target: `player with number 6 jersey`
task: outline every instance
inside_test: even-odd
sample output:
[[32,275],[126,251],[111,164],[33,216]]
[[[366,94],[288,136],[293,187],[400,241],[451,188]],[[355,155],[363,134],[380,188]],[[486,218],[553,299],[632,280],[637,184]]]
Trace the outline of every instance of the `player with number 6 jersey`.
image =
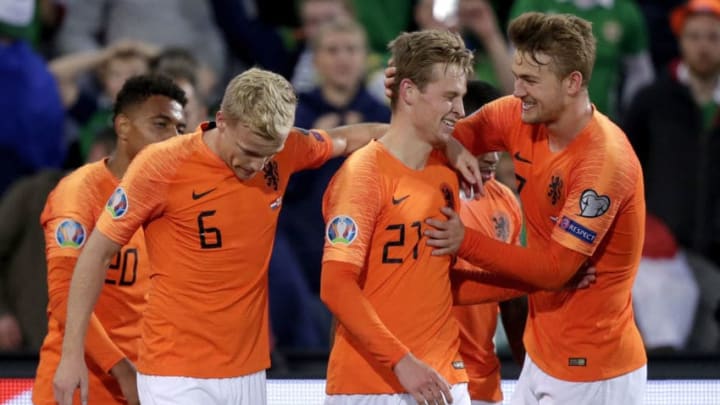
[[142,326],[138,365],[138,392],[141,403],[162,404],[262,404],[266,402],[265,371],[270,365],[267,287],[267,269],[283,194],[292,173],[321,165],[330,158],[351,152],[378,134],[370,126],[359,134],[334,128],[332,136],[325,132],[291,129],[297,99],[289,83],[279,75],[260,69],[251,69],[233,78],[228,86],[215,122],[205,123],[195,133],[147,147],[133,162],[109,201],[76,266],[68,307],[68,326],[56,383],[64,394],[82,384],[82,360],[77,354],[95,292],[100,287],[96,269],[142,226],[152,267],[150,289]]

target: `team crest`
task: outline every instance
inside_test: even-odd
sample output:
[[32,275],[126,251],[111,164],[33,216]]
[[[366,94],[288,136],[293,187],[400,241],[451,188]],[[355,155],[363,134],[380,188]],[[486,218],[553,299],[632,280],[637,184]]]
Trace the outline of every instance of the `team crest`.
[[550,199],[551,205],[555,206],[560,199],[562,195],[563,189],[563,181],[560,176],[553,175],[550,182],[548,186],[548,191],[547,195]]
[[87,236],[87,232],[82,224],[72,219],[65,219],[56,227],[55,238],[58,245],[63,248],[67,248],[80,249],[85,243]]
[[608,211],[611,201],[607,195],[598,195],[596,191],[591,189],[587,189],[582,193],[579,204],[580,206],[580,216],[588,218],[593,218],[601,216]]
[[355,221],[349,216],[340,215],[333,218],[332,219],[327,226],[326,231],[326,238],[332,245],[341,244],[349,245],[356,239],[358,232],[358,227]]
[[509,228],[509,222],[507,216],[503,213],[499,212],[492,216],[495,232],[495,238],[500,241],[509,242],[510,233]]
[[451,187],[446,183],[442,183],[441,186],[441,191],[443,195],[443,197],[445,201],[445,205],[450,208],[454,210],[456,206],[455,205],[455,197]]
[[264,165],[263,172],[264,178],[267,186],[271,188],[275,191],[277,191],[279,187],[279,183],[278,164],[275,160],[271,160]]
[[105,208],[110,214],[113,219],[118,219],[124,216],[127,212],[129,205],[127,196],[125,191],[122,187],[118,187],[113,193],[107,203]]

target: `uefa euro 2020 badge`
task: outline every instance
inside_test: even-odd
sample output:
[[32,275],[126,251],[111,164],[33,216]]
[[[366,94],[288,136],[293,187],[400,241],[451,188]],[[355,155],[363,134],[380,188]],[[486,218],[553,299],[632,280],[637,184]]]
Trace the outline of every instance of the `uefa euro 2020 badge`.
[[350,245],[355,240],[358,234],[358,226],[352,217],[340,215],[331,219],[328,224],[326,230],[326,239],[333,245],[339,244]]
[[56,227],[55,234],[55,238],[58,245],[62,248],[67,248],[80,249],[84,244],[87,238],[87,232],[82,224],[72,219],[65,219]]
[[109,199],[107,203],[105,208],[109,213],[113,219],[118,219],[122,217],[127,213],[128,209],[128,199],[126,193],[122,187],[118,187],[113,193]]

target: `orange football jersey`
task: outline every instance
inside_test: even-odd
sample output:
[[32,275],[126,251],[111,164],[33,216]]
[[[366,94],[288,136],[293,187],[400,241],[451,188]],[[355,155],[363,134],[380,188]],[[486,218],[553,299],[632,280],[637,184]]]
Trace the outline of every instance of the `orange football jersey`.
[[[461,343],[460,350],[469,378],[468,390],[472,399],[493,402],[502,401],[503,397],[500,387],[500,364],[495,352],[494,338],[497,322],[499,307],[497,301],[492,303],[473,305],[458,305],[453,308],[453,313],[459,322]],[[501,241],[518,245],[522,222],[522,216],[518,202],[512,191],[494,178],[484,183],[485,195],[478,200],[462,200],[459,215],[465,226],[482,232]],[[460,258],[454,267],[465,269],[473,269],[474,267]]]
[[148,146],[135,158],[119,186],[114,192],[97,224],[98,230],[117,243],[124,244],[139,227],[144,227],[147,249],[152,261],[151,286],[143,322],[138,367],[139,372],[150,375],[222,378],[242,376],[266,369],[270,364],[267,286],[267,270],[283,195],[292,172],[321,165],[331,156],[332,141],[325,132],[291,130],[284,149],[268,162],[263,171],[248,181],[240,181],[226,163],[210,150],[203,139],[203,133],[214,124],[204,123],[198,132]]
[[[432,155],[423,170],[411,170],[391,155],[380,142],[375,141],[357,151],[349,157],[333,178],[324,196],[323,211],[327,226],[323,263],[330,261],[347,263],[357,266],[363,295],[389,332],[417,357],[436,370],[451,384],[468,381],[458,352],[459,342],[457,323],[451,312],[452,296],[449,275],[451,256],[431,256],[432,247],[426,245],[423,233],[428,227],[424,220],[430,217],[444,218],[440,211],[443,206],[457,207],[458,185],[455,173],[438,158]],[[392,369],[370,353],[362,340],[352,334],[339,318],[327,371],[327,394],[376,394],[404,392]],[[357,306],[357,302],[343,302],[342,305]]]
[[[55,404],[52,383],[56,368],[60,361],[70,283],[76,261],[86,240],[94,228],[108,198],[119,182],[107,168],[104,160],[83,166],[64,178],[50,194],[41,217],[41,223],[45,232],[49,295],[48,314],[48,332],[40,352],[40,358],[33,390],[33,401],[35,405]],[[86,362],[89,370],[89,393],[90,403],[125,403],[117,382],[108,372],[122,358],[127,357],[133,362],[137,361],[142,313],[145,307],[147,290],[149,286],[149,260],[146,253],[143,230],[139,229],[129,239],[114,258],[106,272],[105,283],[91,318],[85,343]],[[79,396],[77,392],[75,402],[79,404]]]
[[552,152],[549,145],[549,132],[546,126],[526,124],[521,121],[521,100],[508,95],[489,104],[457,124],[455,136],[475,154],[496,150],[508,150],[514,158],[516,176],[526,222],[528,248],[542,250],[555,243],[588,256],[597,270],[597,283],[585,290],[542,291],[531,294],[529,300],[529,315],[524,341],[528,354],[539,367],[552,376],[569,381],[594,381],[615,377],[640,368],[647,362],[643,343],[635,323],[632,308],[631,290],[641,255],[644,236],[645,208],[643,181],[640,164],[624,133],[607,117],[595,110],[590,121],[564,150]]

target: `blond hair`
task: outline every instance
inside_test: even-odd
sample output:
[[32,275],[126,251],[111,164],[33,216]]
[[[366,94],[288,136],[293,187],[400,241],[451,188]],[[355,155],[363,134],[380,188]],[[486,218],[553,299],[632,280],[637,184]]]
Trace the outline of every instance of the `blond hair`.
[[423,92],[425,86],[433,80],[434,65],[457,66],[470,76],[473,70],[473,53],[466,48],[463,39],[456,33],[440,30],[426,30],[409,33],[403,33],[387,45],[392,54],[393,65],[398,69],[392,87],[391,107],[395,108],[399,95],[399,87],[402,79],[409,79]]
[[231,125],[238,121],[243,123],[253,132],[265,139],[274,141],[285,136],[293,125],[297,101],[297,97],[290,83],[281,76],[275,73],[257,68],[251,68],[231,80],[226,89],[220,108]]
[[537,12],[529,12],[521,15],[511,22],[508,29],[509,38],[517,51],[528,54],[536,64],[542,65],[538,59],[536,54],[541,53],[550,57],[554,63],[549,67],[558,77],[563,78],[575,71],[581,72],[583,79],[583,86],[587,86],[591,77],[596,55],[596,40],[593,35],[591,22],[570,14],[545,14]]

